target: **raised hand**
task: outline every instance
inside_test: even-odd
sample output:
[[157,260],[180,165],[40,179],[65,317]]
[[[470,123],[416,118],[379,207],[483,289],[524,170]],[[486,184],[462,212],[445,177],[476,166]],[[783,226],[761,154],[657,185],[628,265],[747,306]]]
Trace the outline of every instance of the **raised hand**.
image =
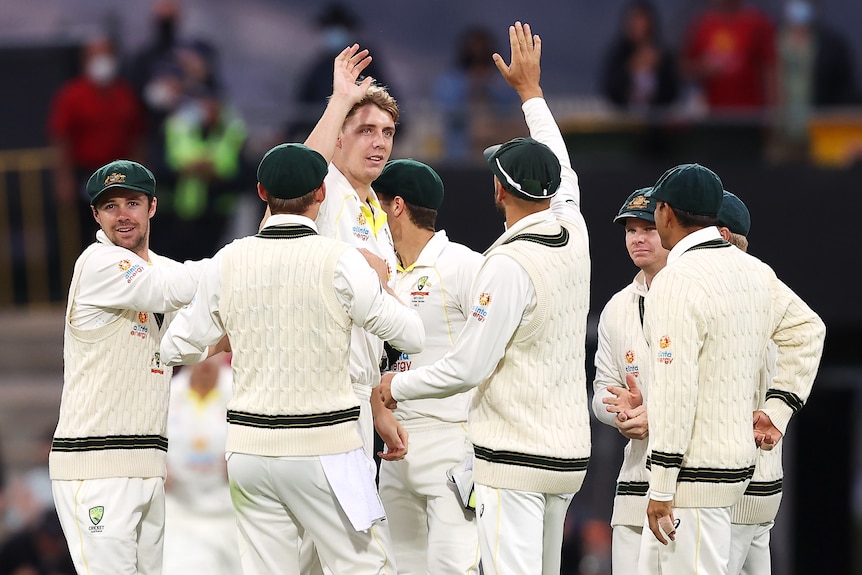
[[360,101],[373,81],[371,77],[365,78],[360,84],[356,84],[360,75],[368,66],[372,60],[367,49],[360,50],[358,43],[344,49],[335,59],[333,75],[333,98],[343,99],[353,104]]
[[529,24],[523,24],[516,22],[509,29],[509,35],[511,51],[511,63],[507,65],[501,55],[495,52],[492,57],[495,64],[503,77],[518,93],[523,101],[536,97],[542,97],[543,93],[540,84],[541,38],[537,35],[532,35]]

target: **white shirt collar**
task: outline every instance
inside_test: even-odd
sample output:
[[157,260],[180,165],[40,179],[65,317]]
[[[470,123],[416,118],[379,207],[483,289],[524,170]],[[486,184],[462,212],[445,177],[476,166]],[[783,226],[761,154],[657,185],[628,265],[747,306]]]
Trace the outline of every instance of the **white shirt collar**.
[[722,239],[717,227],[715,226],[708,227],[699,229],[682,238],[669,252],[667,260],[667,266],[675,261],[685,252],[696,245],[712,240],[718,239]]

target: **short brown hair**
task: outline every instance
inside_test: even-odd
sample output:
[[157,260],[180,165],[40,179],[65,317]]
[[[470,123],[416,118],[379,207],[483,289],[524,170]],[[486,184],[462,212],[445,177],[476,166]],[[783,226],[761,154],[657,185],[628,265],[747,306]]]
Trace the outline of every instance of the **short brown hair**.
[[[404,204],[410,221],[419,228],[432,231],[436,231],[436,219],[439,211],[427,207],[415,205],[405,201]],[[378,198],[381,204],[390,205],[395,198],[384,193],[378,193]]]
[[316,189],[300,197],[289,199],[276,198],[272,196],[268,196],[267,202],[272,214],[303,214],[314,204]]
[[397,102],[393,96],[389,93],[387,87],[374,83],[373,82],[366,92],[365,96],[350,109],[345,119],[345,123],[362,107],[373,104],[391,116],[396,125],[399,119],[399,111]]

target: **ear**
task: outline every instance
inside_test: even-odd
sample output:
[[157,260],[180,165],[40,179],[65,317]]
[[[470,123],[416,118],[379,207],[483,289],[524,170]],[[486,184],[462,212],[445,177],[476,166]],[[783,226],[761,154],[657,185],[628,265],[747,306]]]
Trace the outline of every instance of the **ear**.
[[509,193],[502,184],[495,176],[494,180],[495,188],[495,200],[502,203],[509,195]]
[[265,202],[268,202],[268,195],[266,191],[260,182],[258,182],[257,185],[257,190],[259,198]]
[[731,238],[731,234],[732,234],[728,227],[718,226],[718,229],[721,236],[724,240],[729,242]]
[[400,196],[396,196],[393,200],[393,216],[400,217],[406,210],[405,204],[406,204],[405,200]]
[[148,216],[150,219],[155,215],[157,207],[157,198],[153,195],[152,201],[149,207],[149,212]]
[[325,200],[326,194],[326,187],[325,182],[322,182],[320,186],[315,193],[315,201],[321,203]]

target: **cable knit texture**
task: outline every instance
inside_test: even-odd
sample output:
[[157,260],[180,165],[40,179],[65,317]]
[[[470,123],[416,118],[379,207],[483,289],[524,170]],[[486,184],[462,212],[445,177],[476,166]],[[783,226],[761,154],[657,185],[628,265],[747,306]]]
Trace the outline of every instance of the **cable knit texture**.
[[339,256],[349,247],[342,242],[314,235],[292,239],[269,239],[250,237],[237,240],[223,251],[221,316],[233,348],[234,394],[228,405],[229,426],[226,450],[235,452],[267,456],[306,456],[346,452],[363,446],[357,429],[358,401],[351,385],[348,367],[351,320],[339,303],[333,287],[334,270]]
[[675,494],[674,505],[678,507],[730,507],[740,499],[753,473],[756,457],[751,421],[752,407],[760,369],[764,364],[766,347],[775,326],[771,287],[775,277],[771,269],[755,258],[726,244],[711,248],[702,244],[687,251],[657,275],[646,298],[644,330],[653,354],[655,372],[651,383],[649,405],[651,464],[651,489]]
[[[128,310],[113,322],[92,330],[83,330],[72,327],[69,320],[74,312],[74,296],[88,253],[84,252],[76,263],[67,309],[64,334],[64,381],[59,418],[49,462],[50,477],[55,480],[79,480],[118,477],[165,477],[165,461],[167,446],[166,427],[171,369],[159,361],[159,344],[167,322],[160,327],[151,313]],[[95,243],[88,251],[99,249]]]
[[[519,240],[496,247],[487,254],[489,259],[504,254],[513,258],[529,273],[536,294],[537,305],[529,321],[516,330],[503,358],[490,378],[476,389],[469,421],[470,438],[476,447],[475,482],[494,487],[544,493],[573,493],[579,490],[583,481],[590,452],[590,428],[587,404],[585,368],[585,337],[589,298],[590,263],[586,240],[580,231],[567,227],[571,236],[565,247],[550,247],[529,241]],[[559,224],[538,224],[524,229],[523,234],[559,234]],[[509,457],[481,458],[482,450],[507,453]],[[567,470],[556,467],[564,459]],[[524,459],[532,459],[532,463],[524,464]]]

